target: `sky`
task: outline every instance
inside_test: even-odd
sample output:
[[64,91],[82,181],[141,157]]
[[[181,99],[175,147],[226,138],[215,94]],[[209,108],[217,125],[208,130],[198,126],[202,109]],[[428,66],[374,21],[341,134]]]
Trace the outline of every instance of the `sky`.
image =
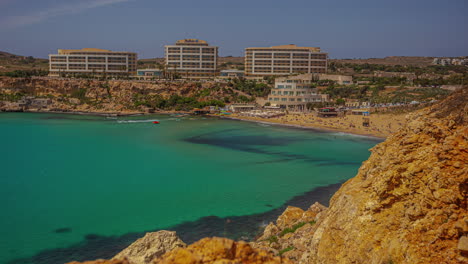
[[299,46],[318,47],[329,54],[329,58],[379,58],[387,56],[432,56],[443,57],[468,56],[468,0],[231,0],[172,0],[167,1],[153,0],[0,0],[0,50],[20,55],[45,58],[61,49],[100,48],[118,51],[132,51],[138,53],[139,58],[164,57],[164,45],[173,44],[179,39],[194,38],[206,40],[212,45],[219,46],[219,56],[243,56],[245,47],[261,47],[288,44],[295,44]]

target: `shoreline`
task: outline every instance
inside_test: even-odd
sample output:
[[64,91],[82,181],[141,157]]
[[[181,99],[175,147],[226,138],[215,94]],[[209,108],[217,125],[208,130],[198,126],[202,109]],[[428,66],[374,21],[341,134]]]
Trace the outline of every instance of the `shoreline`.
[[331,132],[338,132],[351,135],[360,136],[378,139],[381,140],[381,139],[385,139],[389,136],[378,135],[370,133],[360,133],[343,129],[339,129],[326,127],[314,126],[312,125],[308,126],[296,124],[289,124],[281,122],[267,121],[260,120],[256,119],[248,119],[250,118],[235,117],[223,116],[219,118],[225,119],[229,119],[239,121],[243,121],[256,123],[273,125],[286,127],[293,128],[297,128],[309,130],[315,130],[317,131],[330,133]]
[[20,111],[14,110],[10,111],[0,111],[0,113],[46,113],[59,114],[82,115],[96,116],[111,117],[116,117],[123,116],[121,117],[130,116],[141,116],[157,114],[188,114],[187,112],[171,111],[163,111],[151,113],[143,112],[92,112],[78,111],[50,110],[46,110],[48,111],[40,110],[22,110]]
[[[387,138],[390,135],[385,135],[373,133],[364,133],[354,130],[335,128],[314,124],[306,125],[301,124],[287,123],[280,121],[267,119],[251,118],[240,116],[220,116],[208,114],[206,116],[214,118],[226,119],[230,120],[251,122],[255,123],[273,125],[292,128],[311,130],[328,133],[335,132],[343,133],[351,135],[360,136],[382,140]],[[191,113],[176,111],[160,111],[152,113],[142,112],[91,112],[79,111],[47,110],[48,111],[40,110],[24,110],[18,111],[12,110],[14,111],[2,111],[1,113],[46,113],[59,114],[82,115],[109,117],[121,117],[144,116],[155,115],[159,114],[163,115],[174,114],[191,114]]]

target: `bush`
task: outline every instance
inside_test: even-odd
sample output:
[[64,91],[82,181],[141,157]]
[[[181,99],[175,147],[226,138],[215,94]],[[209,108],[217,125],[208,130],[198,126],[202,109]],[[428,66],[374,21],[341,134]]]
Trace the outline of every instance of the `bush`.
[[285,235],[286,234],[290,233],[294,233],[295,231],[306,224],[306,222],[301,222],[297,224],[290,228],[286,228],[282,230],[282,231],[279,235],[280,237]]
[[285,254],[283,253],[296,249],[292,246],[290,246],[286,248],[279,251],[278,255],[281,256],[283,255],[281,254]]

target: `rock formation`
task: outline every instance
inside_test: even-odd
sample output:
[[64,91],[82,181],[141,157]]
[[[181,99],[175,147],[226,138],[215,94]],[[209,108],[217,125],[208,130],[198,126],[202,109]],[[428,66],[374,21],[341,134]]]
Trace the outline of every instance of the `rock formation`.
[[100,259],[100,260],[89,261],[81,262],[71,262],[66,264],[129,264],[129,262],[125,259],[108,260],[104,260]]
[[287,264],[292,262],[279,256],[275,256],[272,254],[262,250],[254,249],[247,243],[242,241],[238,242],[224,238],[215,238],[205,238],[185,248],[179,248],[167,253],[159,259],[155,260],[154,263],[163,264],[182,264],[225,263],[225,264],[232,263],[241,263],[245,264],[262,263],[266,263],[270,264],[281,263]]
[[166,231],[159,231],[155,232],[147,233],[144,237],[139,239],[133,243],[114,257],[113,259],[127,259],[129,264],[144,264],[151,263],[155,259],[161,256],[165,253],[179,247],[184,247],[187,245],[183,242],[177,237],[176,232]]
[[[372,149],[372,155],[361,167],[357,176],[345,183],[331,199],[330,207],[316,216],[314,226],[304,225],[288,235],[278,236],[285,233],[286,223],[295,224],[300,216],[300,210],[288,208],[275,225],[271,224],[267,227],[264,234],[255,244],[264,248],[266,243],[273,250],[292,246],[291,250],[284,254],[298,263],[468,263],[468,215],[467,211],[468,187],[467,98],[468,90],[464,89],[455,93],[443,102],[409,115],[407,126]],[[272,234],[279,237],[270,244]]]
[[[157,108],[156,103],[161,99],[167,99],[174,95],[196,98],[197,101],[204,101],[217,100],[221,101],[228,100],[235,103],[237,96],[242,96],[250,97],[250,95],[234,89],[228,83],[206,82],[201,83],[180,81],[176,82],[160,81],[149,82],[122,80],[109,80],[105,81],[99,80],[75,79],[27,78],[13,78],[0,76],[0,102],[3,97],[19,97],[23,95],[52,98],[53,103],[48,109],[59,111],[102,112],[145,112],[148,107],[153,108]],[[3,109],[12,111],[13,109]]]

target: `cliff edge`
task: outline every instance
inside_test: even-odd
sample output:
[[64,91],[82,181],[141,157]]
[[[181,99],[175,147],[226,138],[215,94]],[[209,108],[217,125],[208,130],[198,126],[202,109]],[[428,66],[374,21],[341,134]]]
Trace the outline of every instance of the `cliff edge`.
[[372,149],[372,155],[360,168],[357,176],[346,182],[332,198],[329,207],[316,223],[316,229],[310,239],[310,248],[301,255],[300,263],[468,263],[466,242],[468,231],[467,199],[468,191],[467,99],[468,88],[456,92],[440,103],[409,115],[409,122],[403,129]]

